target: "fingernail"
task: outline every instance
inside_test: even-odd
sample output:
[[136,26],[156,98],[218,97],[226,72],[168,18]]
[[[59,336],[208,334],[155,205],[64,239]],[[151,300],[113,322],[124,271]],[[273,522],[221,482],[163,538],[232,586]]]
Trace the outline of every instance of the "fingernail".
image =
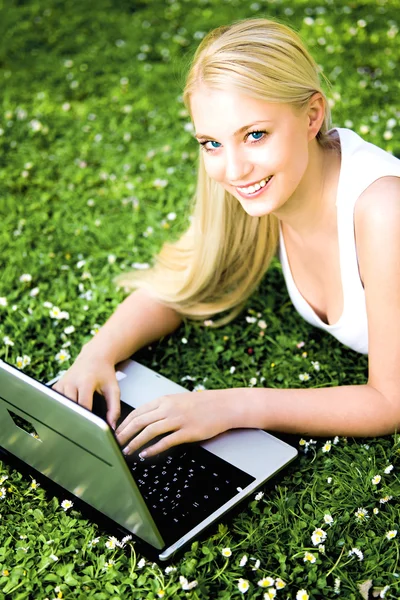
[[146,458],[147,454],[147,452],[148,451],[144,450],[143,451],[139,453],[139,457],[142,458]]
[[115,431],[116,427],[116,422],[112,422],[114,423],[111,423],[111,426],[114,431]]
[[129,454],[129,447],[125,447],[122,452],[126,455]]

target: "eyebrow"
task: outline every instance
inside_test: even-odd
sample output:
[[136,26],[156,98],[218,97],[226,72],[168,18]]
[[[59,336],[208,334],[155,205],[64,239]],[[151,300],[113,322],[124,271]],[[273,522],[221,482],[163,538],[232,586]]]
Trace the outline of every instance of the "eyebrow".
[[[270,120],[262,120],[260,121],[256,121],[242,127],[236,131],[234,132],[233,137],[234,137],[255,125],[273,122]],[[204,140],[215,139],[211,136],[206,136],[208,135],[197,133],[199,134],[195,134],[195,136],[198,140],[202,139]]]

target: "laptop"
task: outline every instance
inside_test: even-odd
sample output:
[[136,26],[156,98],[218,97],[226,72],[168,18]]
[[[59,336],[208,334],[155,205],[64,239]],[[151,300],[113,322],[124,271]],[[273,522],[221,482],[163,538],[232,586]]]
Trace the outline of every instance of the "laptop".
[[[292,461],[297,455],[296,449],[265,431],[256,429],[237,429],[228,431],[202,443],[182,444],[154,457],[141,459],[137,453],[126,457],[117,442],[113,431],[105,421],[106,407],[104,398],[96,394],[91,412],[48,386],[40,382],[0,359],[0,441],[1,457],[13,459],[74,495],[80,506],[90,507],[98,515],[102,515],[125,535],[130,534],[143,543],[159,561],[165,561],[190,542]],[[185,388],[129,358],[115,367],[121,393],[121,421],[135,408],[160,396],[188,392]]]

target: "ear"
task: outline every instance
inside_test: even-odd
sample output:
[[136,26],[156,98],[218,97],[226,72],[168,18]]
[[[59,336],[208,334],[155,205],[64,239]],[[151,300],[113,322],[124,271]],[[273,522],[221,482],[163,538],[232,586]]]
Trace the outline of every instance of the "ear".
[[310,98],[307,111],[308,125],[308,136],[309,142],[316,137],[323,123],[325,115],[325,100],[321,93],[317,92]]

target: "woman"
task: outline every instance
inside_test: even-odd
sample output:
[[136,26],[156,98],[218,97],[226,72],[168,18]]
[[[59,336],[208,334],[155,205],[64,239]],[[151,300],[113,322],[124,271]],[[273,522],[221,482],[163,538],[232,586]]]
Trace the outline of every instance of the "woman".
[[264,275],[278,246],[289,293],[297,310],[312,324],[327,330],[352,349],[369,355],[368,384],[315,389],[234,388],[162,397],[135,411],[120,425],[115,434],[127,454],[137,450],[160,434],[167,434],[140,454],[149,457],[175,444],[209,438],[232,427],[253,427],[312,435],[376,436],[394,432],[400,423],[400,340],[397,334],[400,317],[400,161],[346,129],[329,130],[330,111],[319,81],[318,68],[296,34],[288,27],[265,19],[250,19],[213,31],[204,39],[193,60],[184,95],[201,149],[195,207],[191,226],[176,244],[165,244],[155,267],[144,275],[120,276],[119,285],[137,288],[118,308],[94,339],[85,345],[74,364],[54,388],[90,409],[94,389],[104,394],[108,407],[107,419],[114,428],[119,414],[119,390],[113,366],[147,344],[177,329],[183,318],[208,319],[222,312],[226,315],[214,324],[224,324],[237,315]]

